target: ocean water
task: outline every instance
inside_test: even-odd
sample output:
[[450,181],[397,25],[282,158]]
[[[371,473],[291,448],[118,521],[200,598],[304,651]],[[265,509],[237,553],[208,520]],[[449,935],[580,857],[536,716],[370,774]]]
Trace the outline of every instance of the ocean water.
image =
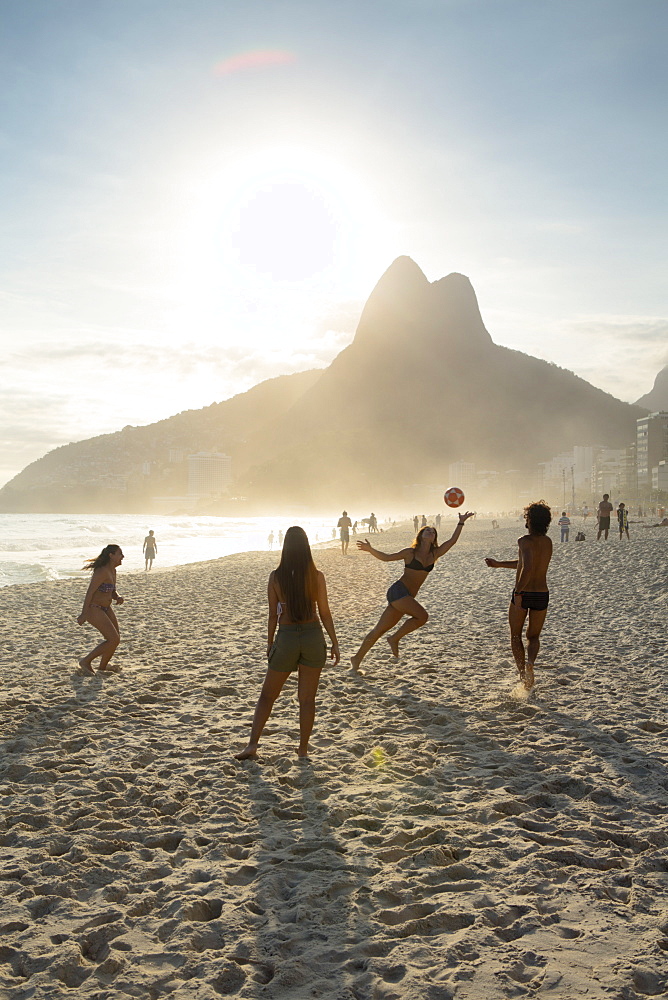
[[278,532],[296,523],[304,527],[312,544],[332,540],[332,531],[339,517],[339,513],[329,519],[310,517],[251,517],[247,518],[152,515],[74,515],[0,514],[0,586],[88,576],[81,568],[85,561],[94,557],[109,543],[121,544],[125,556],[122,566],[123,571],[144,571],[143,540],[152,528],[159,547],[154,569],[213,559],[236,552],[268,549],[268,534],[275,533],[274,550],[278,549]]

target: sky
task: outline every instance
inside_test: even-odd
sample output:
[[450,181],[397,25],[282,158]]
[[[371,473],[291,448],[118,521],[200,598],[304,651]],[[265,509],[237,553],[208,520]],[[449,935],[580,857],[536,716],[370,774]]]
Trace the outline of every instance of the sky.
[[668,4],[663,0],[209,0],[0,0],[0,485],[55,446],[159,419],[228,398],[269,377],[326,365],[352,340],[363,304],[384,271],[400,254],[412,257],[432,282],[455,270],[469,276],[494,342],[554,362],[625,401],[645,394],[668,359],[666,164],[668,160]]

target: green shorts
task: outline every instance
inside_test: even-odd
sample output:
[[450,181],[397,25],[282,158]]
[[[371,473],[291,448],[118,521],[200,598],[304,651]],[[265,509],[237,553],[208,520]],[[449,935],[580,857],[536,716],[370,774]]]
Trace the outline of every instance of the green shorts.
[[293,671],[301,665],[319,670],[323,668],[326,661],[327,649],[322,629],[319,622],[309,622],[301,624],[293,624],[279,625],[278,632],[269,654],[268,665],[270,669],[285,672]]

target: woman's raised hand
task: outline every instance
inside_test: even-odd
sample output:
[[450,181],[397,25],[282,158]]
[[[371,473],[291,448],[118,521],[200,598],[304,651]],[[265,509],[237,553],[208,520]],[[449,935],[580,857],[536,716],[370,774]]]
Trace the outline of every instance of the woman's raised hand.
[[459,513],[459,523],[464,523],[469,517],[475,516],[475,512],[469,511],[463,514]]
[[356,544],[358,549],[365,551],[370,552],[372,548],[371,544],[369,543],[367,539],[363,539],[365,541],[357,540]]

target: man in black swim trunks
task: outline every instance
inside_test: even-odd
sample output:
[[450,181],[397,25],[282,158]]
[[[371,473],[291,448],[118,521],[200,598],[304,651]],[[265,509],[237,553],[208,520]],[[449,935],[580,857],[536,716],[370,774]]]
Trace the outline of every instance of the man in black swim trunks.
[[[552,553],[552,542],[547,533],[551,518],[550,507],[542,500],[525,507],[526,526],[529,533],[518,539],[518,560],[500,561],[489,558],[484,559],[490,568],[516,568],[516,580],[509,610],[509,620],[512,651],[520,677],[526,689],[530,690],[534,683],[534,666],[540,647],[539,637],[545,620],[549,601],[549,595],[546,576]],[[526,635],[528,643],[526,657],[522,636],[527,613],[530,617]]]
[[598,520],[598,525],[597,542],[600,538],[603,532],[605,540],[607,540],[610,526],[610,519],[613,507],[609,500],[609,496],[606,492],[598,506],[597,516]]

